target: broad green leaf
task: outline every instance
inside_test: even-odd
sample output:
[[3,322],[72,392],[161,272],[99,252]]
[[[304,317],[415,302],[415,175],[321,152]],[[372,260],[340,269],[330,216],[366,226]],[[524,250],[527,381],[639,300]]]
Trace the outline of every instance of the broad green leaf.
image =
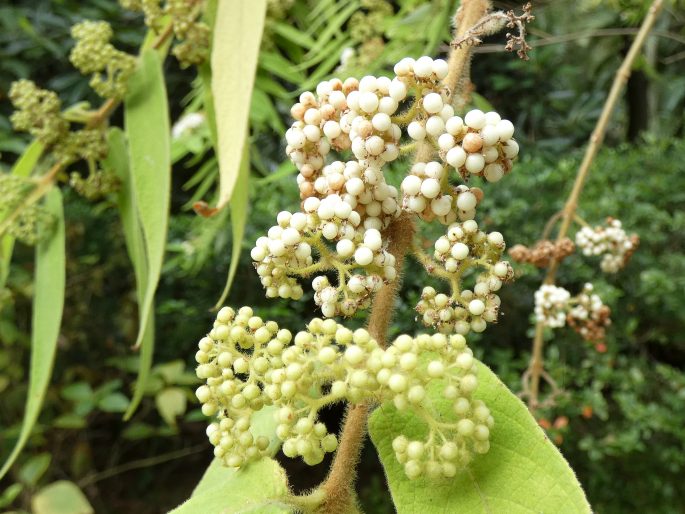
[[45,209],[55,220],[55,225],[51,235],[37,244],[35,254],[36,267],[35,272],[31,343],[31,353],[28,391],[22,428],[14,449],[0,470],[0,479],[4,476],[15,460],[24,446],[39,415],[52,372],[63,309],[65,286],[65,228],[61,192],[54,187],[45,197]]
[[[10,173],[13,175],[21,177],[28,177],[32,172],[43,153],[44,149],[43,145],[38,140],[34,140],[26,149],[14,165]],[[10,235],[6,234],[0,238],[0,289],[5,285],[9,271],[10,263],[13,251],[15,239]]]
[[[427,432],[424,422],[407,412],[399,412],[391,405],[385,405],[374,412],[370,418],[369,431],[385,469],[397,513],[461,513],[554,514],[591,513],[591,509],[573,472],[557,448],[551,443],[523,403],[484,365],[480,364],[478,376],[479,385],[474,396],[484,401],[494,415],[495,425],[491,433],[491,448],[487,454],[476,457],[470,467],[452,479],[441,481],[430,481],[424,478],[409,481],[404,473],[403,468],[397,461],[392,446],[393,439],[401,433],[410,438],[423,439]],[[429,399],[445,419],[453,418],[451,402],[442,396],[442,388],[439,382],[429,387]]]
[[139,67],[129,80],[129,91],[124,102],[124,114],[126,137],[128,142],[131,183],[137,214],[141,224],[148,275],[143,283],[143,300],[140,309],[139,329],[136,341],[136,348],[148,343],[145,337],[149,318],[154,316],[153,301],[163,261],[169,213],[170,181],[170,132],[167,99],[161,57],[153,50],[146,50],[141,54]]
[[285,472],[276,461],[270,458],[264,458],[238,470],[223,466],[220,461],[215,459],[210,465],[188,500],[168,514],[235,514],[239,513],[270,514],[290,513],[290,509],[280,507],[276,499],[288,493],[288,489]]
[[211,58],[212,80],[212,91],[216,116],[220,178],[219,197],[216,209],[222,209],[230,200],[238,178],[243,149],[247,142],[249,109],[263,29],[266,10],[266,0],[255,0],[248,2],[218,2]]
[[160,415],[169,426],[176,426],[176,417],[183,415],[185,413],[187,405],[187,398],[184,390],[177,387],[169,387],[160,391],[155,398],[155,402]]
[[245,225],[248,212],[248,208],[250,165],[248,146],[244,145],[243,155],[241,160],[239,174],[235,190],[230,203],[232,232],[232,244],[231,261],[229,267],[228,278],[221,296],[214,308],[216,309],[220,308],[229,294],[238,266],[244,235]]
[[94,511],[87,498],[77,485],[69,481],[57,481],[40,490],[31,500],[32,508],[34,514],[93,514]]

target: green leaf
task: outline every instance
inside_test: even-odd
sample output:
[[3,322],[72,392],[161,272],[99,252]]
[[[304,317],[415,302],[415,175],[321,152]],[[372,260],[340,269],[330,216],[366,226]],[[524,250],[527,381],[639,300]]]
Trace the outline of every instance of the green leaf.
[[22,491],[24,487],[21,483],[14,483],[7,487],[0,495],[0,508],[3,509],[9,507],[19,495]]
[[214,99],[218,144],[218,156],[220,171],[220,183],[217,209],[222,209],[231,199],[239,174],[241,158],[244,154],[243,149],[247,142],[249,109],[263,29],[266,10],[266,0],[254,0],[250,2],[219,2],[216,17],[211,60],[212,76],[212,92]]
[[98,408],[103,411],[112,413],[119,412],[125,412],[129,405],[129,401],[126,396],[119,392],[114,392],[107,395],[101,399],[98,403]]
[[278,21],[271,23],[271,27],[275,33],[292,42],[308,49],[314,46],[315,42],[311,36],[288,24]]
[[45,209],[55,220],[54,232],[36,246],[36,264],[32,321],[30,373],[24,418],[19,438],[12,452],[0,470],[0,479],[4,476],[15,460],[26,442],[39,415],[52,372],[63,309],[65,286],[65,231],[62,198],[59,189],[54,188],[45,196]]
[[163,261],[169,215],[170,179],[170,132],[167,99],[161,57],[153,50],[149,49],[142,53],[139,67],[129,81],[129,91],[124,102],[124,114],[126,137],[129,147],[129,158],[132,190],[138,216],[142,229],[145,256],[147,264],[147,279],[143,284],[142,306],[139,306],[139,329],[135,347],[141,347],[143,342],[150,343],[144,338],[148,325],[148,318],[153,317],[153,301]]
[[244,236],[245,224],[247,219],[248,209],[250,165],[248,146],[246,144],[243,149],[243,155],[241,160],[239,174],[235,190],[230,203],[232,232],[232,247],[231,260],[226,284],[220,298],[215,305],[215,309],[220,308],[226,299],[230,291],[237,270]]
[[[43,145],[38,140],[34,140],[25,150],[13,167],[10,174],[21,177],[28,177],[32,172],[43,153],[44,149]],[[6,234],[0,238],[0,289],[4,287],[9,273],[9,269],[15,240],[11,235]]]
[[31,488],[35,486],[47,470],[50,464],[52,458],[50,453],[40,453],[40,454],[33,456],[25,463],[21,467],[18,474],[19,481]]
[[34,514],[93,514],[94,511],[87,498],[77,485],[69,481],[57,481],[40,490],[31,500],[32,508]]
[[[144,289],[148,281],[148,269],[143,232],[138,214],[137,203],[125,137],[122,131],[116,127],[110,130],[108,139],[109,151],[104,165],[116,174],[120,181],[120,187],[117,198],[117,204],[124,233],[127,250],[134,269],[139,316],[142,320],[142,306],[144,302]],[[133,397],[123,418],[128,419],[133,413],[143,397],[150,372],[154,347],[154,316],[150,315],[147,320],[140,349],[140,357],[138,361],[138,375]]]
[[[391,405],[385,405],[375,411],[370,418],[369,431],[385,469],[391,492],[398,514],[421,512],[427,514],[448,512],[453,513],[502,513],[513,514],[552,513],[591,513],[591,509],[573,472],[557,448],[551,443],[523,403],[484,365],[480,364],[478,376],[479,386],[474,396],[485,402],[495,419],[495,425],[491,433],[491,448],[487,454],[476,457],[470,467],[453,479],[441,481],[430,481],[424,478],[409,481],[402,467],[397,461],[392,446],[393,439],[401,433],[410,438],[424,438],[427,432],[424,422],[406,411],[400,412]],[[437,382],[429,388],[429,398],[445,420],[454,419],[451,402],[443,397],[441,384]]]
[[216,459],[212,462],[189,499],[180,506],[173,510],[168,514],[232,514],[236,513],[273,514],[288,513],[292,511],[278,505],[277,498],[288,493],[285,471],[272,458],[264,458],[238,470],[225,467]]
[[187,405],[187,396],[183,389],[176,387],[169,387],[160,391],[155,398],[155,402],[159,413],[166,423],[172,427],[176,426],[176,417],[183,415],[185,413]]
[[349,2],[345,9],[340,12],[332,19],[327,23],[325,29],[322,30],[315,44],[306,56],[308,58],[319,53],[323,48],[333,37],[341,32],[340,29],[342,26],[352,14],[358,10],[360,6],[358,1],[354,0],[354,1]]

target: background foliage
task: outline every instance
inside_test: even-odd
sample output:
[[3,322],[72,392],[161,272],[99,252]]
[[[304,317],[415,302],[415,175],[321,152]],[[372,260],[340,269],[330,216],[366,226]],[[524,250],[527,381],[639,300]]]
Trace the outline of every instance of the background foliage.
[[[198,199],[210,199],[219,174],[207,124],[173,138],[172,216],[156,306],[155,362],[140,409],[127,424],[120,419],[130,404],[138,361],[130,349],[138,328],[135,286],[113,197],[91,204],[66,189],[67,293],[53,379],[38,424],[11,475],[0,483],[0,510],[35,510],[38,490],[59,479],[78,483],[96,512],[165,512],[188,496],[210,459],[202,416],[195,405],[192,354],[224,285],[233,243],[229,211],[209,220],[198,218],[189,207]],[[626,269],[614,276],[599,276],[597,262],[573,256],[562,269],[559,284],[576,291],[590,278],[613,311],[606,352],[600,354],[569,331],[550,334],[546,356],[548,369],[564,391],[554,408],[541,414],[551,438],[562,447],[598,513],[682,512],[685,490],[681,479],[685,462],[685,254],[685,193],[683,128],[685,123],[685,13],[676,1],[661,18],[611,125],[605,148],[596,161],[578,212],[593,225],[611,214],[640,236],[643,244]],[[518,126],[523,157],[501,187],[486,188],[487,228],[501,230],[509,244],[535,242],[547,218],[560,208],[613,77],[647,3],[635,2],[535,2],[531,60],[523,63],[487,44],[475,58],[472,73],[475,105],[491,105]],[[247,221],[237,275],[227,303],[255,305],[263,316],[297,328],[314,311],[311,298],[299,303],[267,302],[249,261],[250,244],[272,223],[275,211],[296,206],[297,190],[292,167],[285,162],[281,132],[288,123],[293,96],[331,74],[380,73],[402,56],[445,53],[453,0],[350,1],[271,0],[251,107],[251,175]],[[68,64],[69,26],[83,19],[107,19],[115,27],[115,43],[134,51],[144,35],[142,20],[110,0],[14,2],[0,7],[0,167],[7,172],[28,141],[12,131],[8,119],[11,107],[5,96],[11,81],[24,77],[57,91],[65,105],[92,98],[85,79]],[[0,455],[7,455],[18,436],[28,381],[33,249],[18,244],[7,287],[0,291]],[[515,391],[528,361],[533,293],[542,277],[538,271],[519,267],[522,277],[502,291],[503,319],[480,340],[471,339],[480,356]],[[167,59],[165,70],[172,120],[200,109],[203,86],[194,73]],[[360,495],[368,512],[387,512],[390,508],[383,475],[372,448],[364,452]],[[409,268],[394,331],[415,332],[413,306],[421,289],[416,268]],[[328,464],[307,473],[299,462],[284,462],[295,487],[313,486]],[[332,410],[325,421],[335,427],[341,413]],[[630,484],[630,494],[616,494],[616,484]],[[344,48],[349,61],[339,69]],[[497,8],[516,6],[496,1]]]

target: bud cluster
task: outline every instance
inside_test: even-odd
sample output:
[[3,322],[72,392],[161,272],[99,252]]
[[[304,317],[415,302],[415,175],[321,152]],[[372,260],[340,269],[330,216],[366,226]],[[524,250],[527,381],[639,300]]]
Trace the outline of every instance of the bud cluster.
[[0,206],[0,219],[4,219],[14,211],[20,209],[18,214],[8,227],[7,232],[14,238],[28,245],[34,245],[48,232],[54,221],[53,217],[39,204],[33,204],[29,206],[23,206],[25,198],[35,186],[30,179],[0,172],[0,196],[3,200]]
[[[500,299],[496,293],[501,287],[503,283],[513,278],[513,270],[509,262],[501,260],[505,245],[502,234],[498,232],[486,233],[480,230],[475,220],[468,220],[461,223],[453,223],[448,227],[446,235],[442,236],[435,242],[434,261],[424,263],[428,272],[437,276],[450,283],[452,295],[438,294],[433,287],[425,287],[416,308],[424,325],[431,326],[444,333],[456,332],[460,334],[466,334],[470,331],[480,332],[484,331],[488,323],[495,322],[499,315]],[[476,269],[482,270],[475,278],[473,289],[462,288],[462,280],[467,272]]]
[[136,65],[136,58],[131,55],[116,49],[110,42],[114,32],[108,22],[100,21],[90,21],[86,20],[71,27],[71,35],[77,41],[69,56],[71,63],[83,74],[92,74],[90,85],[99,96],[106,98],[123,98],[126,92],[127,81],[134,70]]
[[69,130],[69,122],[62,117],[61,110],[61,102],[55,92],[39,88],[30,80],[23,79],[12,83],[8,95],[15,109],[10,119],[15,130],[28,132],[37,139],[46,147],[51,147],[64,138]]
[[567,324],[577,332],[587,341],[597,344],[604,340],[606,333],[606,327],[611,324],[609,307],[604,304],[599,296],[595,292],[592,284],[586,283],[582,291],[577,295],[573,297],[566,289],[552,285],[543,285],[535,294],[535,313],[537,320],[543,322],[547,327],[554,328],[562,327]]
[[576,243],[585,256],[597,256],[602,255],[600,266],[605,273],[615,273],[625,266],[639,245],[639,237],[635,234],[628,236],[622,226],[620,220],[609,217],[605,226],[589,227],[583,227],[576,235]]
[[559,262],[575,252],[575,245],[571,239],[566,237],[558,241],[542,240],[537,242],[533,247],[529,248],[520,244],[515,245],[509,250],[509,254],[515,262],[524,263],[529,263],[539,268],[547,268],[552,260]]
[[[207,429],[208,436],[215,448],[215,455],[228,466],[239,467],[264,454],[269,443],[266,438],[255,438],[250,430],[251,415],[266,405],[273,405],[277,423],[276,435],[283,443],[283,452],[290,457],[301,456],[310,466],[321,462],[325,453],[336,450],[337,440],[317,418],[319,410],[327,405],[341,401],[353,403],[392,401],[399,410],[409,409],[425,421],[429,428],[427,441],[396,441],[393,446],[409,477],[415,478],[425,471],[428,475],[451,476],[469,462],[473,453],[486,453],[489,447],[489,431],[495,423],[486,405],[470,397],[477,387],[476,362],[462,335],[439,335],[399,336],[387,349],[382,349],[364,328],[352,331],[331,320],[313,319],[306,329],[294,335],[270,321],[264,322],[247,306],[236,312],[228,307],[219,311],[212,330],[199,342],[197,376],[207,382],[196,391],[204,414],[218,418]],[[455,423],[439,423],[426,394],[427,386],[435,380],[443,389],[443,396],[451,401],[456,419]]]
[[143,12],[145,17],[145,24],[159,34],[162,30],[166,17],[170,18],[172,28],[175,37],[179,42],[173,47],[172,52],[184,68],[192,64],[200,64],[207,59],[209,51],[210,27],[200,19],[202,15],[204,2],[197,0],[152,0],[118,0],[122,7],[129,10]]

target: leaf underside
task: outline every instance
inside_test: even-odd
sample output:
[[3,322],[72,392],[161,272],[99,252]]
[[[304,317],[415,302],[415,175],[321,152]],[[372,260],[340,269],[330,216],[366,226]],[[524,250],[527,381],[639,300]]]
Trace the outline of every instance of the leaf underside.
[[[409,481],[391,446],[393,439],[401,433],[411,439],[424,440],[427,430],[423,422],[409,413],[397,411],[392,405],[384,405],[373,413],[369,421],[369,431],[385,469],[391,492],[398,514],[420,513],[509,514],[556,514],[591,513],[591,509],[573,472],[559,451],[546,436],[526,407],[484,364],[479,363],[479,385],[474,396],[486,403],[495,419],[495,426],[491,432],[491,448],[487,454],[476,456],[471,465],[452,479],[430,480],[423,478]],[[452,412],[451,403],[442,397],[440,384],[434,384],[429,390],[429,397],[432,404],[445,419],[456,419]]]

